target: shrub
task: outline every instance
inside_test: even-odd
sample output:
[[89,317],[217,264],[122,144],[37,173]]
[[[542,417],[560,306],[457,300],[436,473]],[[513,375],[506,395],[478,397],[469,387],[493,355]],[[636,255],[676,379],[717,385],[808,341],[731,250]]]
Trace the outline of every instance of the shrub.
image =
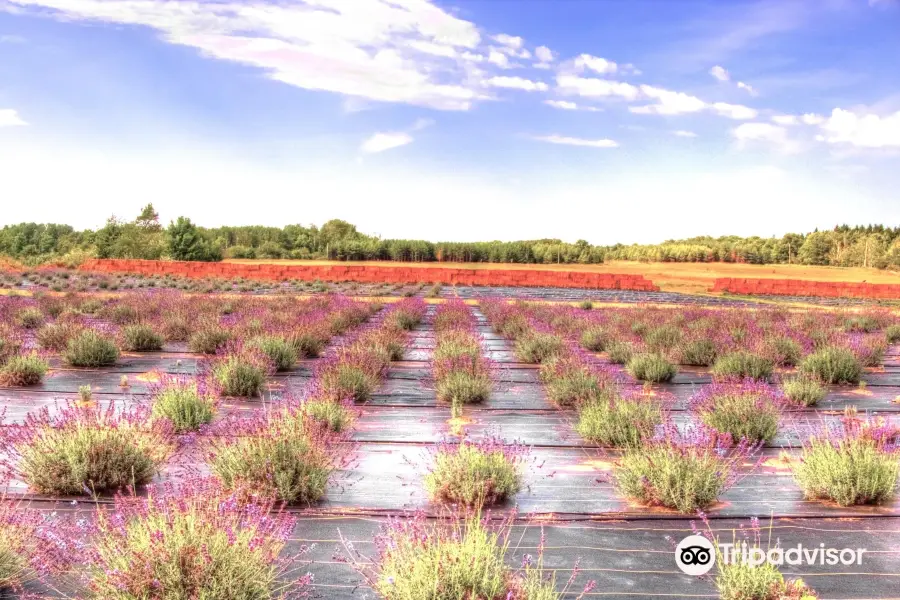
[[682,338],[682,334],[680,329],[672,325],[664,325],[648,331],[644,338],[647,347],[654,352],[666,352],[676,347],[680,342]]
[[634,355],[635,351],[634,346],[632,343],[624,341],[613,341],[606,344],[606,351],[610,362],[614,364],[625,364],[629,362]]
[[357,402],[367,402],[379,384],[379,379],[357,365],[345,363],[337,363],[334,368],[326,370],[320,378],[320,384],[324,393],[327,398],[336,400],[351,399]]
[[617,464],[614,476],[615,485],[621,493],[646,504],[666,507],[688,514],[707,507],[714,503],[720,494],[736,480],[738,467],[758,448],[743,442],[729,452],[727,448],[731,445],[731,438],[701,428],[691,429],[682,434],[673,426],[665,426],[663,431],[640,447],[627,449]]
[[789,379],[783,382],[782,387],[785,395],[791,403],[806,407],[813,406],[823,399],[827,394],[827,390],[820,382],[813,378],[808,376],[801,376]]
[[177,342],[187,341],[191,336],[193,329],[191,322],[186,316],[177,312],[167,314],[163,316],[162,325],[162,332],[166,340]]
[[461,504],[467,506],[484,506],[501,502],[514,495],[521,489],[522,483],[521,465],[525,449],[517,445],[505,445],[500,439],[488,439],[479,442],[463,441],[458,444],[442,444],[437,448],[430,473],[425,478],[425,487],[433,499],[444,502]]
[[862,315],[849,316],[844,319],[844,330],[848,332],[867,333],[871,333],[880,329],[880,324],[878,320],[871,315]]
[[406,331],[412,330],[419,325],[424,317],[427,306],[421,298],[407,298],[395,304],[392,311],[387,315],[386,319],[389,324]]
[[185,378],[168,378],[152,391],[151,399],[152,403],[152,416],[156,418],[164,418],[170,421],[176,433],[183,433],[196,430],[202,425],[210,423],[215,413],[218,402],[217,394],[204,383]]
[[295,525],[293,518],[275,509],[273,503],[255,501],[248,504],[206,481],[178,486],[167,486],[145,498],[117,497],[114,510],[101,507],[92,526],[92,543],[87,555],[86,577],[92,597],[114,600],[133,600],[137,598],[201,598],[205,600],[266,599],[293,597],[301,593],[310,576],[298,577],[293,572],[292,559],[280,556]]
[[26,329],[36,329],[44,322],[44,314],[36,307],[26,307],[17,314],[16,319],[20,326]]
[[760,380],[769,379],[775,367],[771,360],[745,351],[737,351],[722,356],[717,359],[712,369],[712,374],[718,378],[746,378]]
[[113,306],[107,311],[110,320],[119,325],[136,324],[140,319],[140,315],[137,309],[127,304],[118,304]]
[[580,309],[588,311],[593,309],[594,305],[593,304],[590,300],[583,300],[578,305]]
[[31,583],[39,581],[46,575],[72,567],[68,556],[70,551],[63,539],[54,531],[56,524],[42,511],[29,509],[4,497],[0,499],[0,597],[33,598],[33,594],[27,591]]
[[900,324],[889,325],[885,330],[885,338],[887,343],[894,344],[900,342]]
[[585,440],[599,445],[611,447],[637,447],[646,439],[652,437],[655,429],[662,421],[662,412],[659,404],[648,399],[634,399],[611,396],[586,403],[579,411],[579,418],[576,429]]
[[800,362],[802,355],[802,348],[799,343],[792,339],[783,337],[770,338],[766,342],[766,353],[776,366],[794,366]]
[[188,341],[188,348],[193,352],[204,354],[214,354],[228,342],[231,338],[230,333],[224,328],[217,324],[212,325],[206,325],[191,335]]
[[273,336],[261,336],[251,340],[247,346],[257,350],[269,358],[276,371],[286,371],[292,369],[295,365],[298,359],[297,352],[294,346],[281,337]]
[[680,360],[681,364],[695,366],[710,366],[714,364],[718,355],[718,350],[714,342],[708,339],[699,339],[683,343],[680,349]]
[[691,405],[705,425],[716,431],[729,434],[733,440],[746,439],[751,442],[771,442],[777,434],[780,417],[784,400],[778,392],[766,384],[756,381],[744,382],[714,383],[706,387],[691,399]]
[[78,367],[97,367],[114,365],[119,357],[119,350],[114,341],[91,329],[87,329],[80,332],[69,340],[63,355],[68,364]]
[[46,324],[39,329],[36,334],[36,340],[41,347],[47,350],[58,351],[62,351],[67,347],[69,340],[75,337],[85,329],[81,324],[71,321],[58,321],[58,322]]
[[232,420],[223,425],[222,434],[211,442],[210,467],[227,489],[257,493],[265,497],[288,503],[312,504],[324,497],[329,479],[336,466],[336,453],[341,446],[322,427],[312,426],[302,411],[285,410],[266,417],[243,420]]
[[603,351],[607,343],[608,337],[604,329],[597,326],[593,326],[585,329],[580,338],[580,343],[584,349],[594,352],[599,352]]
[[134,324],[123,327],[122,334],[124,342],[123,346],[125,350],[135,352],[150,352],[159,351],[163,348],[164,338],[154,330],[151,326],[143,324]]
[[249,397],[259,396],[264,388],[270,366],[266,359],[256,353],[243,351],[238,353],[227,355],[215,363],[212,372],[213,377],[221,390],[222,394],[226,396]]
[[550,359],[560,354],[563,350],[565,345],[563,340],[560,336],[551,333],[533,332],[522,336],[516,340],[514,350],[516,357],[525,363],[538,364]]
[[670,362],[660,355],[656,354],[638,354],[630,359],[627,365],[627,370],[630,375],[638,380],[658,383],[670,381],[676,374],[676,368]]
[[356,418],[353,412],[345,403],[334,400],[327,399],[321,400],[313,399],[307,401],[302,404],[302,410],[308,417],[322,424],[329,430],[336,433],[340,433],[350,428]]
[[436,396],[439,401],[455,404],[467,404],[478,403],[486,401],[490,395],[492,388],[492,381],[488,375],[481,373],[474,373],[462,370],[457,370],[446,374],[437,381],[435,387]]
[[748,562],[739,561],[731,563],[719,565],[715,581],[721,600],[817,600],[818,596],[800,580],[785,581],[784,577],[777,567],[766,562],[760,565],[755,565]]
[[292,347],[296,353],[297,359],[306,358],[314,358],[320,356],[327,343],[328,339],[322,332],[310,330],[305,331],[295,331],[287,335],[286,340]]
[[15,356],[8,360],[0,369],[0,385],[7,386],[29,386],[38,384],[46,373],[50,365],[42,358],[36,354],[32,354]]
[[850,383],[850,384],[859,382],[862,372],[862,367],[859,361],[850,350],[833,346],[821,349],[806,357],[800,367],[800,373],[815,378],[821,382],[831,384]]
[[17,458],[15,469],[18,476],[39,493],[58,495],[75,495],[121,489],[127,486],[140,486],[149,482],[173,449],[170,425],[165,422],[149,420],[147,412],[142,406],[122,412],[111,403],[105,408],[69,405],[61,407],[52,418],[48,407],[27,415],[23,427],[7,431],[3,443],[4,449]]
[[900,452],[892,439],[897,432],[872,423],[852,424],[846,423],[839,431],[826,430],[809,438],[804,444],[799,459],[793,466],[793,476],[808,499],[823,499],[832,501],[842,506],[883,503],[894,496],[900,471]]

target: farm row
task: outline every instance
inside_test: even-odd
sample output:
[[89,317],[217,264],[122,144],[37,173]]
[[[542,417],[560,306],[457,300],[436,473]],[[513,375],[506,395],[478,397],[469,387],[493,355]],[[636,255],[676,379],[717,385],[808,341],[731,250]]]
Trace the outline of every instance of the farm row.
[[[776,530],[804,537],[782,518],[812,519],[808,529],[827,529],[820,517],[878,518],[878,527],[861,526],[843,536],[882,549],[867,567],[886,572],[896,528],[897,429],[897,319],[885,310],[851,313],[685,308],[579,308],[484,300],[478,309],[453,301],[430,307],[413,297],[385,308],[335,297],[217,298],[141,292],[103,300],[89,296],[2,299],[4,366],[2,463],[11,483],[0,526],[13,533],[14,576],[0,582],[47,594],[48,584],[111,598],[144,597],[155,589],[203,589],[199,579],[216,570],[232,590],[251,579],[269,591],[267,597],[313,590],[328,597],[443,598],[465,597],[538,599],[598,595],[654,595],[676,586],[680,596],[696,595],[695,581],[674,571],[665,533],[682,538],[699,509],[709,515],[708,531],[724,536],[744,518],[774,514]],[[217,540],[217,551],[192,562],[190,580],[171,580],[177,552],[199,543],[187,530]],[[868,584],[851,572],[840,580],[813,566],[828,597],[848,597]],[[813,597],[809,589],[775,572],[764,576],[785,595]],[[484,567],[473,581],[471,569],[435,570],[454,558]],[[702,593],[730,594],[726,569]],[[577,554],[594,547],[603,555],[577,568]],[[427,595],[437,571],[448,595]],[[623,525],[576,524],[583,519],[625,520]],[[72,546],[97,548],[73,559]],[[659,526],[641,528],[638,519],[659,519]],[[114,501],[114,491],[137,487]],[[59,511],[48,527],[47,510]],[[620,558],[631,547],[635,560]],[[876,584],[872,597],[886,597]]]

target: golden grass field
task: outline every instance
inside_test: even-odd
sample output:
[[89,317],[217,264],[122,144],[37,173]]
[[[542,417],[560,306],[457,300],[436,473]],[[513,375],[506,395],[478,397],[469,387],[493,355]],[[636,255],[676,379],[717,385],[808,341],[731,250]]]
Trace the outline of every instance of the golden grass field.
[[613,261],[600,265],[554,264],[535,265],[495,263],[400,263],[384,261],[360,261],[356,262],[281,260],[243,260],[231,259],[224,262],[245,263],[268,263],[322,265],[357,265],[400,266],[414,268],[426,268],[515,269],[563,271],[581,271],[643,275],[651,280],[663,290],[686,293],[707,293],[715,278],[766,278],[855,283],[863,282],[900,284],[900,273],[867,268],[852,268],[791,265],[758,265],[727,263],[646,263],[626,261]]

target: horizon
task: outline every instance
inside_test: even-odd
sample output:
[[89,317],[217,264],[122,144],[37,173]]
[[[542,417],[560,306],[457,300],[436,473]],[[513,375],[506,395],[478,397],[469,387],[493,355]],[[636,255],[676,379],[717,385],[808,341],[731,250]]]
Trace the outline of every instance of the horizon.
[[235,3],[144,0],[0,0],[0,176],[7,201],[0,225],[55,222],[96,230],[112,214],[128,221],[151,201],[165,224],[183,214],[202,227],[323,223],[333,218],[346,220],[368,235],[389,238],[462,241],[558,239],[602,246],[658,243],[702,236],[770,237],[832,229],[839,223],[900,223],[900,175],[894,167],[900,154],[900,75],[890,57],[900,55],[900,4],[891,0],[611,2],[529,2],[526,9],[487,0],[391,0]]

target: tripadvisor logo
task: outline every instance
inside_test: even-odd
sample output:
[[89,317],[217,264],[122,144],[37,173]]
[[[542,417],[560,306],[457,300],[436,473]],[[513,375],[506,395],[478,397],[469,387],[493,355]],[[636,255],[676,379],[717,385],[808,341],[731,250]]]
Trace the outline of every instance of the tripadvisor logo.
[[826,548],[824,544],[810,547],[802,544],[785,549],[777,546],[767,550],[747,543],[719,543],[717,549],[712,541],[701,535],[690,535],[682,540],[676,547],[675,556],[676,563],[680,570],[686,574],[696,576],[704,575],[712,569],[717,559],[726,564],[747,564],[754,567],[767,563],[774,566],[791,565],[815,565],[834,566],[838,564],[847,565],[860,565],[866,549],[858,548]]

